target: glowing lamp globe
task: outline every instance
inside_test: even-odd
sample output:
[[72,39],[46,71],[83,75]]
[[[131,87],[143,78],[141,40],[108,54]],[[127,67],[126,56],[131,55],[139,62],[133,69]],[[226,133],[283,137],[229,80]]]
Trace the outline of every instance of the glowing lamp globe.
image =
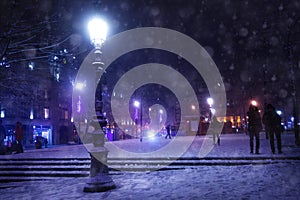
[[101,46],[105,40],[107,35],[108,27],[106,23],[106,22],[99,18],[94,18],[88,23],[88,27],[90,38],[90,39],[92,43],[95,47]]
[[211,108],[212,104],[213,106],[213,99],[211,98],[207,98],[207,102]]

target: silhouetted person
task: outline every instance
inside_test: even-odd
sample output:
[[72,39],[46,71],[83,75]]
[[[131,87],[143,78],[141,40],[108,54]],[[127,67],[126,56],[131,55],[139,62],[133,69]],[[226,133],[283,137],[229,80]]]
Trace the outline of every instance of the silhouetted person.
[[17,143],[17,148],[16,146],[17,150],[16,153],[23,153],[23,147],[22,142],[24,138],[24,132],[21,122],[17,122],[16,126],[15,135]]
[[171,138],[171,125],[167,125],[166,129],[167,131],[167,136],[166,134],[165,138],[166,140],[168,136],[170,140]]
[[281,134],[282,130],[281,121],[281,117],[276,113],[274,105],[268,104],[266,108],[266,110],[263,116],[262,120],[266,127],[269,131],[270,144],[272,153],[274,154],[275,152],[274,138],[274,134],[275,134],[277,142],[277,147],[279,155],[280,154],[282,153],[281,140]]
[[[215,130],[216,128],[217,130],[220,125],[221,127],[221,123],[217,120],[216,116],[213,116],[211,120],[211,123],[213,127],[212,126],[213,130],[213,144],[217,144],[220,145],[220,133]],[[217,142],[216,140],[217,138]]]
[[256,152],[254,153],[259,154],[260,142],[259,134],[262,128],[261,117],[257,107],[252,105],[250,105],[249,110],[247,113],[248,117],[248,130],[250,138],[250,151],[251,155],[253,153],[254,145],[254,136],[256,143],[255,148]]

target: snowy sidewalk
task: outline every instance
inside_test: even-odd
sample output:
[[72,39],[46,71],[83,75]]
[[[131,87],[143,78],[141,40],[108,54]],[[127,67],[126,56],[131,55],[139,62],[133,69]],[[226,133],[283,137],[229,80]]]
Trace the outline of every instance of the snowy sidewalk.
[[[295,146],[294,138],[294,134],[290,133],[286,133],[282,134],[282,154],[277,154],[277,148],[275,154],[271,153],[269,140],[266,140],[264,133],[261,133],[260,142],[260,155],[250,154],[249,137],[245,134],[221,134],[221,146],[213,145],[211,136],[198,136],[194,137],[188,136],[179,136],[177,140],[160,137],[154,139],[144,139],[142,143],[137,139],[125,140],[110,142],[106,142],[105,145],[109,152],[109,158],[176,158],[180,157],[185,158],[206,158],[210,157],[215,158],[215,157],[224,158],[272,158],[277,157],[281,158],[286,157],[295,157],[300,159],[300,147]],[[91,147],[91,145],[61,145],[56,147],[39,149],[32,149],[26,150],[22,154],[0,155],[0,158],[11,158],[15,159],[22,158],[90,158],[87,149]],[[199,152],[203,149],[208,152],[202,156]],[[183,146],[188,147],[186,151]],[[275,141],[275,148],[276,146],[276,139]],[[165,149],[162,152],[161,149]]]

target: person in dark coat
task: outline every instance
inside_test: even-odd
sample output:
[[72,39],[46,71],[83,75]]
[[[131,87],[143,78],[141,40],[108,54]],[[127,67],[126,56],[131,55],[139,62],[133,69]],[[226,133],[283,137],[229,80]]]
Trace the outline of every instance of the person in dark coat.
[[249,110],[247,113],[248,119],[248,130],[250,138],[250,153],[253,154],[254,144],[254,136],[256,141],[255,150],[256,150],[255,153],[258,154],[259,154],[260,143],[260,139],[259,134],[262,129],[262,126],[261,117],[257,107],[252,105],[250,105]]
[[169,123],[169,126],[168,124],[166,128],[167,132],[167,136],[166,134],[165,138],[166,140],[168,136],[170,140],[171,138],[171,126]]
[[266,110],[263,116],[262,120],[264,124],[269,131],[270,144],[272,153],[274,154],[275,152],[274,138],[274,134],[275,134],[277,142],[277,147],[279,155],[280,154],[282,153],[281,138],[282,127],[281,124],[281,117],[276,113],[275,108],[273,105],[269,104],[266,106]]
[[[220,134],[222,133],[217,132],[216,129],[217,129],[222,125],[218,120],[216,116],[214,115],[211,120],[211,124],[213,125],[213,142],[214,146],[216,144],[220,145]],[[217,138],[217,142],[216,140]]]
[[17,149],[16,153],[23,153],[23,147],[22,143],[24,138],[24,132],[21,122],[17,122],[16,125],[15,135],[17,143],[17,147],[16,147]]

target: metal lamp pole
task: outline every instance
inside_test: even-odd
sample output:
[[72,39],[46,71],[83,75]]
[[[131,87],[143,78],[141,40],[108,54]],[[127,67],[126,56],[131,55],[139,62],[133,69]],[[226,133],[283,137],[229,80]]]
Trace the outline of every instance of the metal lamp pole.
[[[89,151],[91,158],[90,174],[89,179],[84,188],[84,192],[103,192],[112,189],[116,187],[112,179],[108,174],[108,170],[107,161],[108,150],[104,146],[105,140],[104,142],[105,136],[102,130],[96,130],[92,133],[93,143],[93,147]],[[106,38],[107,26],[103,20],[99,19],[94,19],[90,21],[88,26],[90,34],[91,41],[95,48],[94,52],[95,56],[95,60],[92,64],[96,71],[96,75],[95,86],[97,89],[98,76],[103,69],[104,64],[101,60],[101,56],[102,54],[101,49],[104,42]]]
[[210,117],[210,121],[211,121],[212,115],[212,111],[213,99],[211,98],[207,98],[207,102],[209,105],[210,114],[209,117]]
[[135,117],[136,125],[138,125],[138,109],[140,109],[140,114],[139,112],[140,118],[140,140],[142,143],[142,105],[141,101],[134,101],[134,106],[136,109]]
[[141,143],[143,139],[143,125],[142,112],[143,112],[142,107],[142,99],[141,101],[140,108],[140,112],[141,126],[140,140]]

